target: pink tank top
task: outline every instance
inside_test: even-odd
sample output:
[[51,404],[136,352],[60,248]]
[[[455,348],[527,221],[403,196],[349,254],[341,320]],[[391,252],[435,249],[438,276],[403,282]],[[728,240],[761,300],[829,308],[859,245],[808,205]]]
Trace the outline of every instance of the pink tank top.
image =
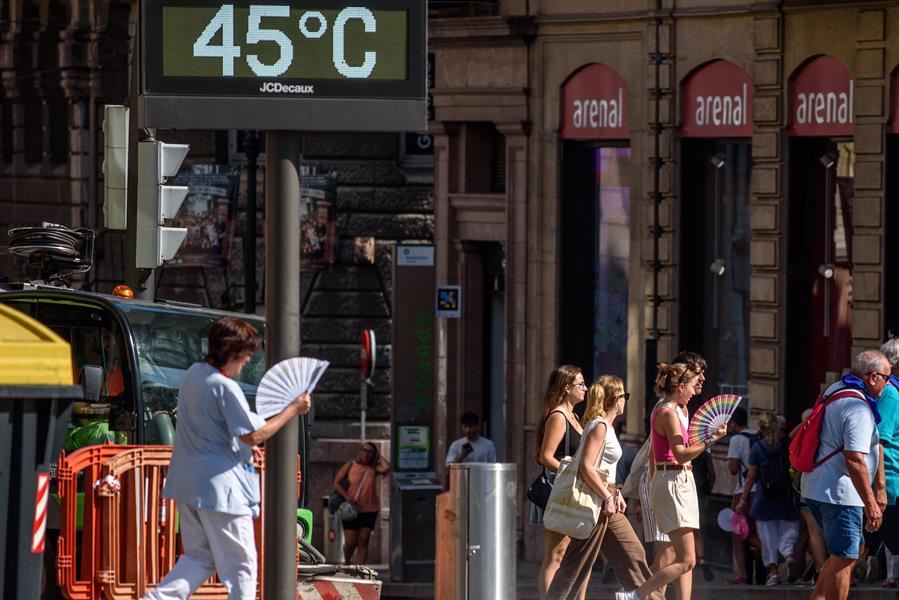
[[655,420],[658,413],[662,410],[670,410],[674,411],[679,421],[683,440],[686,446],[688,438],[686,418],[680,410],[673,403],[660,401],[652,411],[650,424],[651,430],[653,455],[656,462],[677,462],[675,457],[670,447],[667,437],[661,434],[657,433],[655,426]]

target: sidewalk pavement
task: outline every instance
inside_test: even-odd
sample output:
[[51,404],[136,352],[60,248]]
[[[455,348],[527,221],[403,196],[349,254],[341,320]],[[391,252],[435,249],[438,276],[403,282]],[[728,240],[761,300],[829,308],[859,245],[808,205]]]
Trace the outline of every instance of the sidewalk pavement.
[[[715,581],[706,582],[698,571],[695,575],[692,599],[697,600],[721,600],[725,595],[728,600],[804,600],[810,596],[811,588],[805,585],[795,585],[785,584],[768,587],[761,585],[727,585],[722,582],[728,576],[722,571],[717,571]],[[390,581],[389,572],[386,566],[376,566],[383,584],[381,596],[381,600],[406,600],[424,598],[435,599],[433,583],[407,583]],[[536,576],[539,563],[519,562],[517,566],[517,586],[516,595],[507,600],[538,600]],[[894,589],[885,589],[876,584],[863,584],[854,586],[850,589],[849,600],[899,600],[899,592]],[[594,573],[586,595],[587,600],[613,600],[618,584],[599,583],[603,572],[598,568]],[[667,596],[673,598],[673,590],[669,589]]]

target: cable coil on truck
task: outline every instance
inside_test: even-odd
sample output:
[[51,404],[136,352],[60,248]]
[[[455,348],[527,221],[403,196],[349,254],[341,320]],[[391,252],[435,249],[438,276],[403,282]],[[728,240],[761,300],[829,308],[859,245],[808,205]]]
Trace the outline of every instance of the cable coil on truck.
[[0,253],[8,253],[28,260],[28,268],[38,270],[40,280],[50,283],[87,272],[91,268],[93,257],[94,231],[86,228],[71,229],[62,225],[45,222],[40,226],[12,227],[7,234],[11,237],[8,247],[0,247]]

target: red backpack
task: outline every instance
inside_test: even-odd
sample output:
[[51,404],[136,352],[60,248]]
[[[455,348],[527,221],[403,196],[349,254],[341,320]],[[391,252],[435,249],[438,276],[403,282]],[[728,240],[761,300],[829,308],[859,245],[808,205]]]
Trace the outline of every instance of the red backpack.
[[843,445],[816,462],[815,458],[819,448],[821,427],[823,422],[827,405],[837,400],[850,397],[859,397],[860,392],[851,388],[844,388],[825,398],[823,390],[813,406],[811,415],[802,423],[799,430],[790,443],[789,456],[791,465],[797,470],[804,473],[809,473],[822,464],[843,450]]

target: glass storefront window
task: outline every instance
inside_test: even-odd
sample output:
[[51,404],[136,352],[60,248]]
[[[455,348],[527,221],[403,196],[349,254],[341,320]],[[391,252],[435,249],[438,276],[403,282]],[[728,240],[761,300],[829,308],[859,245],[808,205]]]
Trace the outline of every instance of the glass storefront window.
[[[854,169],[855,159],[854,142],[837,142],[834,154],[836,159],[830,183],[830,222],[824,243],[830,249],[824,256],[822,265],[831,263],[835,266],[833,277],[828,282],[823,276],[814,279],[812,294],[816,308],[815,312],[823,325],[825,321],[828,340],[825,363],[828,380],[841,373],[851,362],[852,280],[851,239],[852,225],[852,206],[854,198]],[[829,296],[828,302],[824,302],[824,295]]]
[[785,386],[788,399],[785,409],[787,418],[795,420],[806,406],[808,393],[837,378],[850,366],[852,347],[852,247],[855,149],[852,141],[836,141],[826,138],[794,138],[790,143],[791,168],[788,278],[787,354],[790,358],[789,369],[802,375],[787,379]]
[[627,371],[628,304],[628,267],[630,252],[630,182],[628,178],[631,149],[618,147],[595,148],[596,204],[595,231],[593,350],[593,371],[595,375],[610,373],[625,378]]
[[739,394],[748,400],[750,277],[750,234],[749,189],[751,163],[751,144],[744,141],[690,140],[684,142],[682,154],[682,185],[680,299],[680,348],[703,353],[709,364],[703,399],[722,393]]
[[749,189],[751,161],[749,144],[726,144],[724,148],[726,169],[721,192],[720,206],[721,256],[727,266],[718,283],[720,291],[718,305],[720,320],[715,342],[715,355],[717,362],[717,393],[734,393],[747,397],[748,356],[750,264],[749,250],[750,246]]

